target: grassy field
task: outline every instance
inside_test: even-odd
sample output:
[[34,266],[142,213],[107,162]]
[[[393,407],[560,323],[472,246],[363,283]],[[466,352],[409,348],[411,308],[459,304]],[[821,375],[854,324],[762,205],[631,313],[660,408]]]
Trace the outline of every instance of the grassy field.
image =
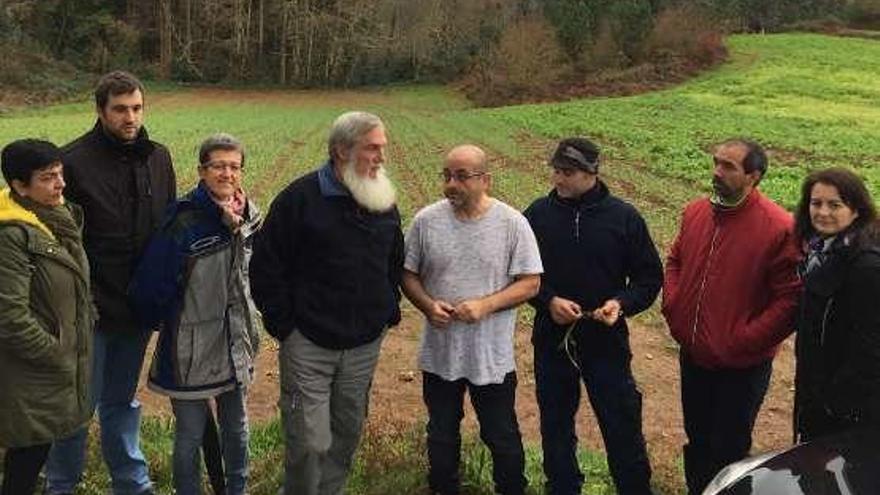
[[[213,88],[181,88],[147,94],[147,126],[152,137],[172,150],[182,191],[196,182],[195,156],[198,143],[209,133],[222,130],[239,136],[249,148],[244,184],[264,207],[293,178],[313,168],[324,159],[326,130],[335,115],[352,108],[376,112],[387,121],[391,141],[389,168],[402,193],[401,208],[407,221],[417,209],[439,197],[441,184],[437,176],[444,152],[457,143],[470,142],[483,146],[490,153],[495,177],[495,195],[520,208],[548,190],[546,160],[558,138],[576,134],[594,137],[607,154],[602,173],[614,191],[641,208],[661,249],[672,240],[683,203],[708,190],[711,161],[707,153],[712,144],[728,136],[749,136],[767,145],[771,156],[770,169],[761,189],[790,208],[796,203],[798,186],[808,170],[834,165],[854,167],[864,176],[875,194],[880,190],[880,41],[790,34],[767,36],[737,36],[729,39],[730,62],[681,86],[654,94],[477,110],[451,90],[439,87],[394,87],[369,91],[311,92],[232,90]],[[396,435],[368,434],[352,486],[352,493],[411,493],[410,488],[421,486],[424,458],[419,447],[422,432],[404,429]],[[92,104],[86,102],[14,112],[0,117],[0,146],[20,137],[44,137],[63,144],[94,124]],[[277,422],[255,427],[253,494],[272,493],[279,477],[280,445]],[[144,433],[160,486],[168,487],[170,440],[168,423],[151,419]],[[468,450],[468,481],[477,487],[470,493],[490,493],[485,453],[476,447]],[[601,458],[585,453],[584,461],[593,471],[603,471]],[[588,493],[607,493],[607,476],[593,476],[597,483]],[[539,472],[539,447],[530,446],[530,471]],[[86,493],[98,493],[105,482],[101,474],[91,479]]]
[[[735,36],[728,41],[732,54],[730,62],[680,87],[647,95],[477,110],[452,91],[438,87],[404,87],[358,92],[319,92],[245,91],[184,88],[147,95],[147,125],[152,137],[171,148],[183,188],[195,182],[194,152],[201,139],[211,132],[224,131],[238,135],[250,147],[245,181],[261,203],[267,203],[290,179],[316,166],[324,157],[326,128],[334,116],[347,109],[360,108],[379,113],[388,123],[391,136],[391,172],[403,190],[402,206],[406,218],[440,191],[436,175],[444,150],[461,142],[474,142],[488,148],[496,168],[496,194],[521,208],[547,189],[544,164],[555,139],[572,134],[590,135],[603,145],[608,160],[603,172],[622,187],[639,206],[659,207],[655,231],[663,243],[674,229],[665,216],[674,219],[682,201],[708,186],[709,161],[706,152],[714,142],[729,136],[750,136],[767,145],[773,162],[762,189],[791,208],[795,203],[799,183],[807,170],[833,165],[855,166],[876,191],[880,191],[880,85],[880,42],[862,39],[790,34],[769,36]],[[17,112],[0,117],[0,145],[23,136],[39,136],[64,144],[94,123],[91,103],[85,102]]]
[[[348,487],[348,493],[363,495],[413,495],[425,493],[424,473],[427,469],[423,428],[404,425],[379,425],[372,423],[367,429]],[[254,495],[275,495],[279,486],[283,483],[283,437],[278,420],[255,426],[252,430],[251,449],[251,481],[248,492]],[[165,418],[146,418],[142,426],[142,440],[145,456],[149,459],[152,478],[158,493],[166,494],[173,492],[171,476],[173,437],[173,423]],[[491,459],[487,449],[472,435],[464,440],[462,463],[462,491],[468,495],[492,495]],[[586,493],[596,494],[614,493],[603,455],[581,450],[579,457],[588,480],[585,487]],[[87,476],[80,487],[80,493],[89,494],[107,493],[109,480],[97,450],[89,452]],[[541,456],[539,446],[527,446],[527,477],[534,482],[527,493],[531,495],[542,493],[535,481],[541,478]]]

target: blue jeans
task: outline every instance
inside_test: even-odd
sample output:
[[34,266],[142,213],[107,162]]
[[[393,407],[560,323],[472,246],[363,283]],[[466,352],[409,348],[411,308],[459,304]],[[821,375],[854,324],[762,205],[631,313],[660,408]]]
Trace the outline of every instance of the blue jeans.
[[547,478],[546,491],[549,495],[580,495],[584,479],[576,455],[578,439],[575,430],[575,418],[581,398],[580,381],[583,381],[604,440],[610,471],[618,493],[622,495],[649,495],[651,473],[641,423],[642,397],[633,378],[630,366],[631,358],[627,332],[617,329],[589,329],[577,336],[577,358],[580,370],[573,365],[564,351],[553,340],[536,345],[534,355],[536,394],[539,407],[543,454],[543,468]]
[[464,415],[463,404],[465,390],[469,393],[480,427],[480,436],[490,451],[493,463],[493,478],[496,493],[504,495],[522,495],[528,483],[524,475],[524,453],[518,424],[514,408],[517,380],[515,371],[508,373],[501,384],[474,385],[465,379],[449,381],[437,375],[423,371],[423,399],[428,410],[427,441],[429,464],[428,482],[431,490],[446,495],[458,494],[460,490],[459,468],[461,443],[460,424]]
[[[113,493],[117,495],[141,494],[152,488],[147,465],[139,444],[140,405],[135,396],[146,347],[151,334],[147,332],[135,334],[97,331],[95,335],[92,376],[92,401],[97,408],[100,430],[102,455],[111,477]],[[55,442],[50,452],[46,466],[47,490],[49,494],[72,493],[83,476],[88,428],[84,427],[69,437]]]
[[681,379],[681,395],[685,428],[689,444],[684,446],[684,461],[685,475],[689,495],[700,495],[705,487],[723,467],[748,455],[751,447],[753,426],[767,390],[772,370],[772,360],[744,369],[706,369],[695,364],[683,353],[680,357]]
[[[172,398],[171,402],[176,421],[173,460],[174,487],[178,495],[198,495],[202,493],[202,480],[201,451],[204,429],[210,409],[209,400],[185,400]],[[248,474],[248,444],[249,432],[246,411],[246,397],[241,388],[222,393],[214,398],[217,408],[218,419],[228,495],[240,495],[245,493]]]

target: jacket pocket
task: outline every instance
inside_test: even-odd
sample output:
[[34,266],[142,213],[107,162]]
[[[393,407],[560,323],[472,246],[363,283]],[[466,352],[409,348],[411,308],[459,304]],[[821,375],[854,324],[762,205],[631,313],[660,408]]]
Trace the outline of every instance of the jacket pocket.
[[177,352],[177,358],[179,369],[179,376],[181,384],[187,387],[197,387],[221,383],[231,378],[231,368],[227,336],[225,330],[225,319],[213,319],[193,323],[181,324],[178,331]]

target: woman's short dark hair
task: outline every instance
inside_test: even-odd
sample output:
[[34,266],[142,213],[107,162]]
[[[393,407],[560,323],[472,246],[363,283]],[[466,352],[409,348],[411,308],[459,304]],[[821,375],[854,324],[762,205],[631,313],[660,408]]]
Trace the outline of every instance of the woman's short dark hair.
[[14,180],[18,180],[24,184],[29,185],[33,173],[57,163],[61,163],[61,153],[58,147],[48,141],[33,139],[22,139],[13,142],[4,147],[0,159],[0,166],[4,180],[9,184]]
[[863,180],[854,172],[848,169],[840,167],[833,167],[812,172],[805,179],[802,185],[800,199],[795,214],[795,228],[798,238],[802,240],[808,240],[816,233],[810,218],[810,200],[813,187],[818,183],[835,187],[843,203],[858,214],[852,225],[853,229],[860,230],[867,225],[876,224],[877,216],[876,208],[869,192]]

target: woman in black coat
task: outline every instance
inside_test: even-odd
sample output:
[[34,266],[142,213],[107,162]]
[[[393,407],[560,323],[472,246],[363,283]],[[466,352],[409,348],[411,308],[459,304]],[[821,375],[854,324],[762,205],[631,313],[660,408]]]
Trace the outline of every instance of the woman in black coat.
[[797,361],[794,423],[796,436],[802,441],[861,426],[880,425],[880,234],[875,206],[862,180],[851,171],[841,168],[831,168],[812,173],[804,181],[799,205],[795,214],[796,230],[803,243],[805,256],[800,268],[804,289],[798,313],[796,353]]

